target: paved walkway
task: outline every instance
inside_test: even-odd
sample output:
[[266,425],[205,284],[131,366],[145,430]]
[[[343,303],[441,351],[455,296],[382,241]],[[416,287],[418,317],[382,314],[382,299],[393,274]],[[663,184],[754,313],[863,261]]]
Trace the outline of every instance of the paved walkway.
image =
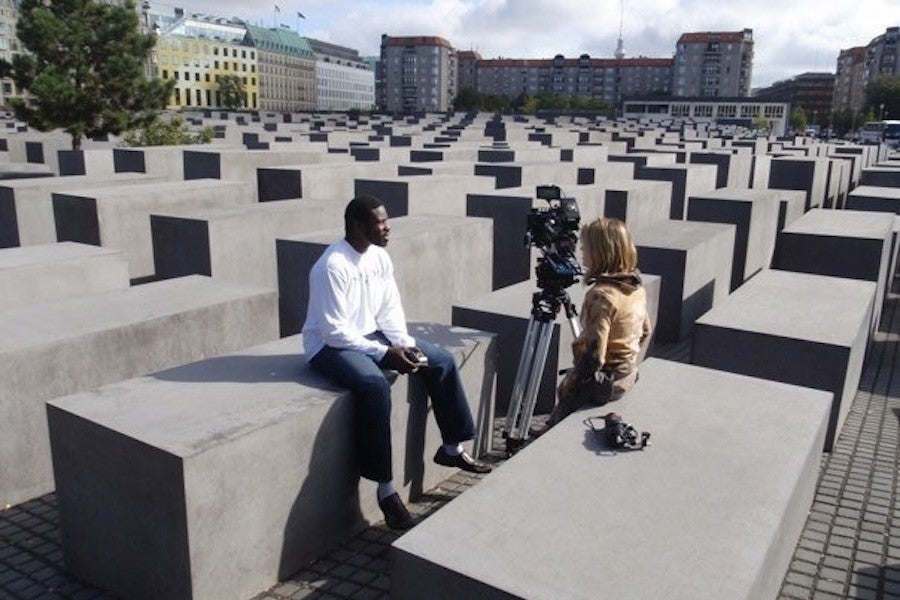
[[[897,347],[900,340],[900,295],[891,293],[885,303],[881,327],[869,352],[858,392],[832,454],[823,454],[820,478],[812,509],[777,600],[799,599],[832,600],[847,598],[882,600],[900,600],[900,489],[898,431],[900,423],[900,377],[894,378],[900,364]],[[16,506],[0,510],[0,600],[62,599],[83,600],[114,598],[67,575],[63,569],[55,495],[50,494]],[[389,598],[389,547],[398,536],[382,524],[370,528],[288,580],[256,596],[254,600],[383,600]],[[481,477],[459,472],[409,507],[417,517],[425,518],[477,482]],[[673,360],[688,360],[688,344],[657,349],[656,355]],[[502,440],[496,437],[493,461],[502,462]]]

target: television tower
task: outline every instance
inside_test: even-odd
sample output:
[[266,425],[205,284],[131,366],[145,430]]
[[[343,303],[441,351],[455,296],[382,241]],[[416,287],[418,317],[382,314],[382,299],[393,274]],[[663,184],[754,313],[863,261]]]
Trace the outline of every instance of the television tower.
[[624,14],[624,0],[620,0],[620,24],[618,41],[616,49],[614,54],[615,58],[619,60],[623,59],[625,55],[624,50],[623,30]]

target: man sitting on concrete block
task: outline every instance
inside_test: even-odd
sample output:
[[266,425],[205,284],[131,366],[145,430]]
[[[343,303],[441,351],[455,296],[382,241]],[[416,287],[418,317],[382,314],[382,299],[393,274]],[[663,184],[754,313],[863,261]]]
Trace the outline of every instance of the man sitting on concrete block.
[[487,473],[492,469],[468,455],[460,444],[474,438],[474,424],[453,357],[444,349],[421,340],[417,343],[408,333],[398,288],[394,279],[392,261],[385,249],[390,231],[387,212],[380,200],[367,195],[352,199],[345,209],[345,238],[331,244],[312,268],[309,275],[310,298],[303,334],[304,348],[311,367],[352,391],[356,403],[356,434],[360,476],[378,482],[378,500],[388,526],[395,529],[410,529],[414,521],[393,486],[390,433],[391,389],[383,369],[392,369],[404,374],[415,373],[423,377],[444,442],[434,457],[435,463],[476,473]]

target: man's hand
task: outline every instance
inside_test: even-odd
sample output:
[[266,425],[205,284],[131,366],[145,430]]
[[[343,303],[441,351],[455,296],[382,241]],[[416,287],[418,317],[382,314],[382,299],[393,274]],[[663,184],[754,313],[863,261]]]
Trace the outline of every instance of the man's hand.
[[383,367],[395,370],[403,374],[414,372],[418,369],[419,364],[412,359],[416,355],[412,353],[418,349],[396,346],[390,346],[381,362]]

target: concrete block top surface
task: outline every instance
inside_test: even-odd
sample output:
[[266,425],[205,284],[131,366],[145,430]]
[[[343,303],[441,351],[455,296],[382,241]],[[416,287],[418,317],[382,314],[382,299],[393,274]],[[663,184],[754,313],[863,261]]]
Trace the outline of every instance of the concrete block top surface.
[[217,282],[205,276],[194,275],[186,277],[167,280],[124,289],[70,298],[50,303],[0,312],[0,354],[29,347],[36,347],[79,336],[153,320],[254,294],[271,293],[264,290]]
[[154,213],[158,215],[210,221],[225,221],[251,219],[253,218],[268,219],[283,215],[289,215],[306,210],[334,208],[335,212],[342,214],[345,208],[341,200],[320,200],[304,199],[302,200],[283,200],[243,205],[209,207],[185,210],[180,210],[171,215],[161,211]]
[[[53,406],[178,456],[189,457],[239,438],[321,404],[332,402],[346,392],[308,367],[303,356],[301,335],[295,335],[236,352],[102,387],[97,390],[56,398],[50,402]],[[490,335],[464,328],[423,323],[410,325],[410,335],[424,337],[447,348],[461,364],[476,345],[487,342]]]
[[668,220],[644,227],[633,232],[634,239],[636,246],[653,247],[681,250],[688,250],[701,244],[709,238],[737,228],[732,224]]
[[774,190],[762,189],[730,188],[719,188],[719,189],[707,191],[699,194],[692,194],[691,198],[709,199],[740,202],[767,201],[774,201],[780,197]]
[[900,199],[900,187],[888,187],[863,185],[855,188],[850,194],[852,196],[871,197],[889,199]]
[[[489,223],[490,219],[478,217],[459,217],[439,215],[415,215],[391,218],[389,222],[391,229],[390,238],[395,240],[421,236],[429,231],[454,229],[459,227],[468,226],[478,222]],[[310,232],[292,236],[278,237],[280,239],[289,241],[328,245],[345,236],[343,229],[330,229]],[[390,254],[391,248],[389,243],[386,249]]]
[[752,598],[787,507],[812,455],[818,449],[830,406],[830,393],[650,358],[644,362],[640,381],[613,409],[636,428],[652,432],[652,446],[643,451],[611,453],[584,421],[607,412],[607,408],[582,410],[569,417],[473,487],[394,542],[394,548],[519,598],[608,598],[689,600]]
[[55,190],[69,186],[73,189],[80,189],[84,187],[119,185],[126,182],[134,183],[138,181],[155,181],[160,178],[140,173],[121,173],[113,176],[107,175],[98,176],[84,175],[76,175],[47,178],[32,178],[0,181],[0,188],[21,189],[44,188],[51,188]]
[[867,211],[812,209],[784,229],[784,233],[807,234],[828,236],[879,239],[887,238],[893,229],[896,219],[895,215],[888,213]]
[[7,248],[0,250],[0,269],[11,269],[96,257],[110,257],[121,256],[121,251],[75,242],[63,242],[55,244],[49,244],[32,246]]
[[105,185],[87,188],[73,188],[61,193],[67,196],[82,196],[107,200],[131,201],[142,195],[150,195],[157,196],[168,193],[177,193],[182,196],[197,190],[205,190],[235,186],[243,187],[247,184],[242,182],[217,179],[197,179],[184,181],[169,181],[133,182],[117,183],[109,182]]
[[774,270],[766,270],[759,273],[739,287],[726,299],[697,320],[697,324],[714,326],[737,330],[755,332],[840,346],[851,347],[859,332],[861,322],[868,320],[876,288],[876,282]]

